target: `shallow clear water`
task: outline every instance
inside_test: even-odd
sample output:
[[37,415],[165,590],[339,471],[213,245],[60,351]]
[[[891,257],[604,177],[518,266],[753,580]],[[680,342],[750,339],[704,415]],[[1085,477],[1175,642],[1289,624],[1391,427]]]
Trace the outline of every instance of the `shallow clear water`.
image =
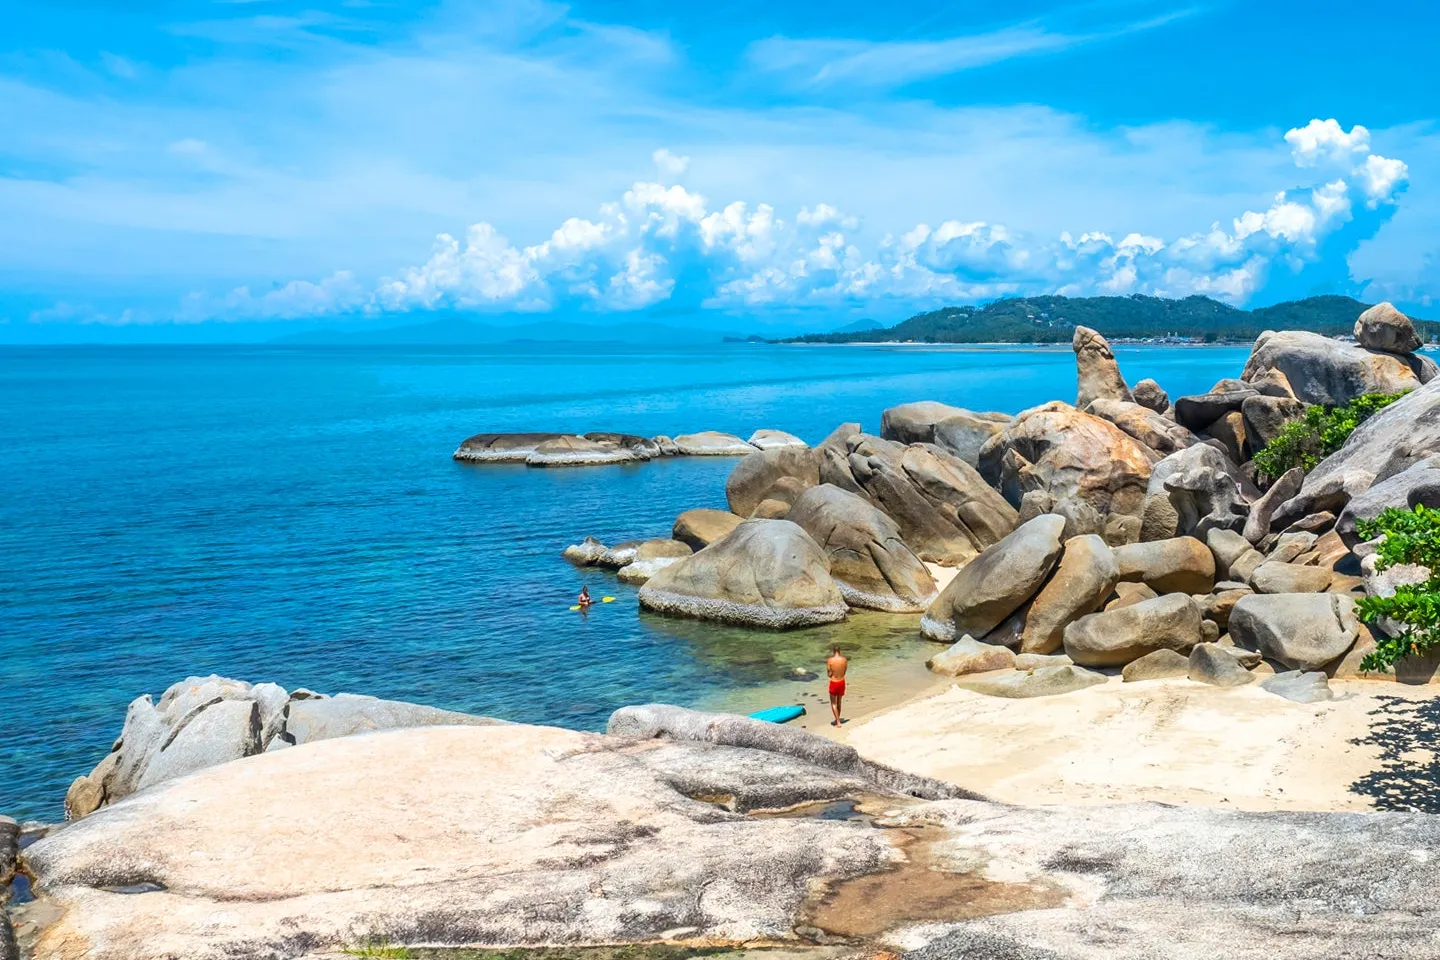
[[[780,635],[756,634],[639,614],[633,592],[605,573],[576,571],[558,557],[561,548],[590,534],[607,541],[667,535],[674,516],[687,507],[724,505],[723,485],[734,460],[682,458],[629,467],[552,470],[456,464],[449,456],[464,436],[483,431],[608,429],[643,434],[784,429],[814,443],[847,419],[875,430],[884,407],[921,398],[1011,412],[1075,392],[1070,350],[775,347],[740,345],[663,350],[533,346],[494,348],[0,348],[0,812],[55,819],[68,782],[100,759],[118,733],[128,701],[190,675],[214,673],[333,692],[345,689],[520,720],[598,729],[613,708],[638,701],[710,702],[727,691],[773,682],[796,665],[814,668],[837,633],[864,660],[923,648],[905,618],[869,617],[831,628]],[[1154,376],[1176,397],[1239,373],[1244,349],[1134,348],[1118,352],[1128,379]],[[618,600],[584,616],[567,609],[583,581]]]

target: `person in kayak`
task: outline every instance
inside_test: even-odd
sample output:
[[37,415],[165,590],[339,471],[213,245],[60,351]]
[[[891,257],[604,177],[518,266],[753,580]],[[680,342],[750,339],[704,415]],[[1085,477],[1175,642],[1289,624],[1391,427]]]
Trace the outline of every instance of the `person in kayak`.
[[846,683],[845,679],[848,666],[848,660],[841,652],[839,646],[833,646],[831,656],[826,660],[827,676],[829,680],[829,699],[833,717],[832,726],[840,726],[843,722],[841,718],[842,700],[846,690]]
[[582,585],[582,589],[580,592],[577,602],[582,609],[587,608],[594,603],[588,592],[588,585]]

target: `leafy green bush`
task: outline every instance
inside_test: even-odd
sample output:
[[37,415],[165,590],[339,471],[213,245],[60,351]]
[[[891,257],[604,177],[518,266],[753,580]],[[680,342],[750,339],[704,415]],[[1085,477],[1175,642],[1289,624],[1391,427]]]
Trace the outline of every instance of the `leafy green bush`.
[[1383,570],[1402,564],[1417,564],[1428,568],[1432,573],[1425,583],[1399,585],[1392,597],[1364,597],[1357,602],[1357,614],[1369,624],[1384,617],[1405,627],[1400,636],[1392,638],[1376,633],[1376,650],[1362,659],[1361,670],[1383,672],[1406,656],[1423,654],[1440,646],[1440,569],[1440,511],[1418,504],[1413,510],[1388,508],[1374,520],[1357,522],[1358,533],[1368,541],[1383,536],[1376,554],[1376,570]]
[[1340,407],[1309,406],[1301,416],[1292,420],[1260,451],[1252,457],[1258,472],[1271,479],[1277,479],[1290,469],[1298,466],[1308,472],[1321,460],[1338,450],[1360,424],[1406,394],[1402,392],[1394,394],[1365,394]]

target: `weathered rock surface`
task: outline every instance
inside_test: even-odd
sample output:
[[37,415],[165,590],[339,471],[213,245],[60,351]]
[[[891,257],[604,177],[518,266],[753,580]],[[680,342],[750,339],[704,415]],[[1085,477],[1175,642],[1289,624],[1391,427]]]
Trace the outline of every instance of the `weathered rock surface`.
[[731,512],[742,517],[751,517],[760,504],[767,499],[792,504],[806,490],[820,483],[818,455],[806,447],[781,447],[750,453],[738,462],[726,482],[726,496]]
[[1207,595],[1195,597],[1205,618],[1214,622],[1223,630],[1228,629],[1229,621],[1235,603],[1241,598],[1253,594],[1250,588],[1232,588],[1217,591]]
[[932,672],[947,676],[958,676],[1014,668],[1016,658],[1014,653],[1006,647],[977,641],[966,634],[949,647],[928,660],[926,665]]
[[1145,378],[1138,382],[1133,389],[1134,402],[1163,415],[1171,406],[1170,399],[1166,391],[1153,379]]
[[1147,585],[1137,582],[1133,583],[1121,581],[1114,586],[1115,597],[1105,604],[1105,610],[1119,609],[1142,601],[1156,598],[1158,594]]
[[953,565],[963,564],[1016,528],[1017,511],[968,464],[933,445],[904,445],[859,433],[850,433],[821,445],[820,480],[865,496],[898,525],[905,543],[923,560]]
[[626,541],[607,547],[600,555],[596,561],[595,565],[617,571],[634,561],[643,541]]
[[524,463],[537,446],[565,435],[557,433],[480,433],[465,439],[453,455],[454,459],[464,461],[494,463],[508,462],[513,463]]
[[1237,646],[1259,651],[1267,657],[1296,670],[1316,670],[1344,655],[1357,640],[1358,622],[1354,613],[1354,600],[1338,594],[1256,594],[1239,599],[1232,610],[1229,623],[1230,634]]
[[1304,470],[1296,466],[1279,477],[1262,496],[1252,502],[1242,533],[1251,544],[1259,543],[1269,533],[1274,515],[1284,504],[1299,493],[1305,479]]
[[1114,554],[1118,567],[1119,579],[1132,582],[1143,582],[1160,594],[1173,593],[1199,594],[1211,591],[1215,578],[1215,557],[1207,546],[1193,537],[1178,537],[1172,539],[1126,545],[1115,548]]
[[1054,501],[1075,498],[1087,501],[1101,516],[1122,515],[1140,518],[1151,470],[1151,456],[1147,449],[1113,424],[1057,401],[1022,412],[1010,426],[986,443],[980,454],[980,473],[1015,506],[1028,491],[1043,490]]
[[1006,673],[994,673],[957,679],[957,686],[989,696],[1011,699],[1024,699],[1065,694],[1107,682],[1105,675],[1071,664],[1069,665],[1045,666],[1024,671],[1018,670]]
[[680,454],[692,456],[745,456],[756,451],[754,447],[734,435],[713,431],[705,431],[697,433],[676,436],[673,441]]
[[1064,519],[1053,515],[1043,515],[1025,523],[963,567],[927,610],[921,621],[921,633],[930,639],[951,644],[962,635],[985,636],[1033,596],[1050,574],[1061,551]]
[[886,611],[921,613],[936,597],[939,588],[924,564],[901,539],[898,525],[865,498],[827,483],[807,489],[796,501],[786,518],[804,529],[829,556],[831,574],[849,606]]
[[1064,627],[1079,617],[1096,611],[1113,591],[1119,578],[1119,568],[1112,551],[1102,538],[1092,534],[1069,539],[1064,542],[1062,555],[1055,573],[1035,597],[1027,616],[1020,647],[1023,653],[1048,654],[1062,647]]
[[1329,587],[1333,572],[1328,569],[1273,560],[1269,560],[1257,567],[1251,576],[1251,582],[1258,594],[1321,593]]
[[1252,544],[1241,534],[1232,530],[1218,529],[1209,530],[1204,540],[1215,558],[1215,568],[1217,572],[1227,572],[1232,564],[1247,551],[1252,548]]
[[1084,326],[1077,326],[1072,337],[1072,347],[1076,356],[1078,388],[1076,406],[1082,409],[1096,399],[1109,399],[1133,402],[1133,397],[1121,374],[1118,364],[1107,341],[1099,332]]
[[1418,505],[1434,508],[1440,507],[1440,455],[1424,458],[1387,479],[1380,480],[1350,499],[1337,519],[1336,530],[1347,546],[1352,547],[1361,541],[1356,525],[1358,520],[1373,520],[1387,508],[1412,509]]
[[1196,433],[1200,433],[1229,413],[1240,412],[1246,399],[1258,395],[1258,391],[1248,386],[1238,385],[1234,388],[1206,394],[1181,397],[1174,402],[1176,420],[1182,426]]
[[1241,407],[1246,443],[1246,452],[1252,454],[1262,449],[1280,434],[1286,424],[1304,413],[1305,405],[1294,398],[1257,395],[1245,399]]
[[690,546],[694,551],[698,551],[729,534],[742,522],[743,518],[728,511],[704,508],[683,511],[677,518],[672,528],[672,538]]
[[882,412],[880,431],[881,438],[903,444],[924,443],[934,443],[937,424],[954,416],[975,416],[970,410],[934,401],[919,401],[888,408]]
[[1390,479],[1440,451],[1440,382],[1432,382],[1385,408],[1357,427],[1340,450],[1320,462],[1305,478],[1299,492],[1274,513],[1273,524],[1277,527],[1310,514],[1326,510],[1340,515],[1350,500],[1369,490],[1373,485]]
[[1354,326],[1353,334],[1360,346],[1374,350],[1403,354],[1413,353],[1421,347],[1422,341],[1417,333],[1411,320],[1388,302],[1383,302],[1371,307],[1361,313]]
[[1021,653],[1016,655],[1014,666],[1016,670],[1028,671],[1046,667],[1063,666],[1068,666],[1073,664],[1069,657],[1062,653],[1045,655]]
[[1102,398],[1088,404],[1087,411],[1112,423],[1132,438],[1162,456],[1201,443],[1200,438],[1179,424],[1138,403]]
[[1170,649],[1185,653],[1203,640],[1200,609],[1190,597],[1182,594],[1172,594],[1114,610],[1092,614],[1075,621],[1064,629],[1064,651],[1076,664],[1084,666],[1121,666],[1159,649]]
[[790,433],[772,429],[760,429],[755,431],[747,441],[752,446],[761,450],[775,449],[789,447],[803,448],[808,446],[804,441]]
[[1289,331],[1261,333],[1242,372],[1242,380],[1253,381],[1272,371],[1283,373],[1296,398],[1306,403],[1339,406],[1367,393],[1393,393],[1417,388],[1430,377],[1419,357],[1372,350],[1359,345],[1340,342],[1315,333]]
[[1172,649],[1163,648],[1144,655],[1126,664],[1122,670],[1122,682],[1136,682],[1188,675],[1190,662],[1188,657]]
[[1222,687],[1232,687],[1248,684],[1255,679],[1235,656],[1213,642],[1196,644],[1189,654],[1187,676],[1194,681]]
[[1226,455],[1235,465],[1246,461],[1249,447],[1243,414],[1239,411],[1232,411],[1225,414],[1198,434],[1203,440],[1218,442]]
[[636,550],[634,560],[617,570],[617,578],[626,583],[636,585],[645,583],[660,570],[693,553],[689,545],[675,539],[654,539],[642,543]]
[[1148,531],[1161,532],[1169,523],[1157,524],[1151,515],[1158,497],[1166,498],[1175,517],[1175,535],[1193,535],[1204,539],[1211,529],[1239,529],[1244,525],[1247,484],[1235,463],[1224,453],[1207,444],[1198,444],[1167,456],[1155,465],[1147,484],[1146,530],[1141,539],[1162,539]]
[[[208,677],[191,677],[168,688],[157,703],[148,695],[137,698],[128,708],[122,733],[107,756],[89,774],[76,779],[67,793],[67,817],[80,818],[143,789],[210,767],[297,743],[397,727],[450,724],[495,724],[501,721],[412,704],[344,694],[331,698],[298,690],[292,694],[272,683],[252,684],[212,675]],[[312,718],[322,713],[327,719],[322,725]]]
[[663,613],[764,628],[781,629],[835,622],[844,618],[847,609],[840,590],[830,574],[828,556],[802,528],[787,520],[748,520],[720,541],[659,571],[638,592],[642,607]]
[[999,433],[1015,419],[1011,415],[999,413],[963,411],[936,422],[934,432],[934,444],[973,467],[978,465],[980,451],[986,442]]

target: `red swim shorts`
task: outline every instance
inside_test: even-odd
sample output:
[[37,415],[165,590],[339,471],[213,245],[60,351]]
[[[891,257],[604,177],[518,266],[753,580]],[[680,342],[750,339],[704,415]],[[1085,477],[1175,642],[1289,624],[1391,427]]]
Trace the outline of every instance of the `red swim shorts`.
[[831,680],[829,684],[829,696],[842,696],[845,694],[846,686],[844,678],[837,680]]

